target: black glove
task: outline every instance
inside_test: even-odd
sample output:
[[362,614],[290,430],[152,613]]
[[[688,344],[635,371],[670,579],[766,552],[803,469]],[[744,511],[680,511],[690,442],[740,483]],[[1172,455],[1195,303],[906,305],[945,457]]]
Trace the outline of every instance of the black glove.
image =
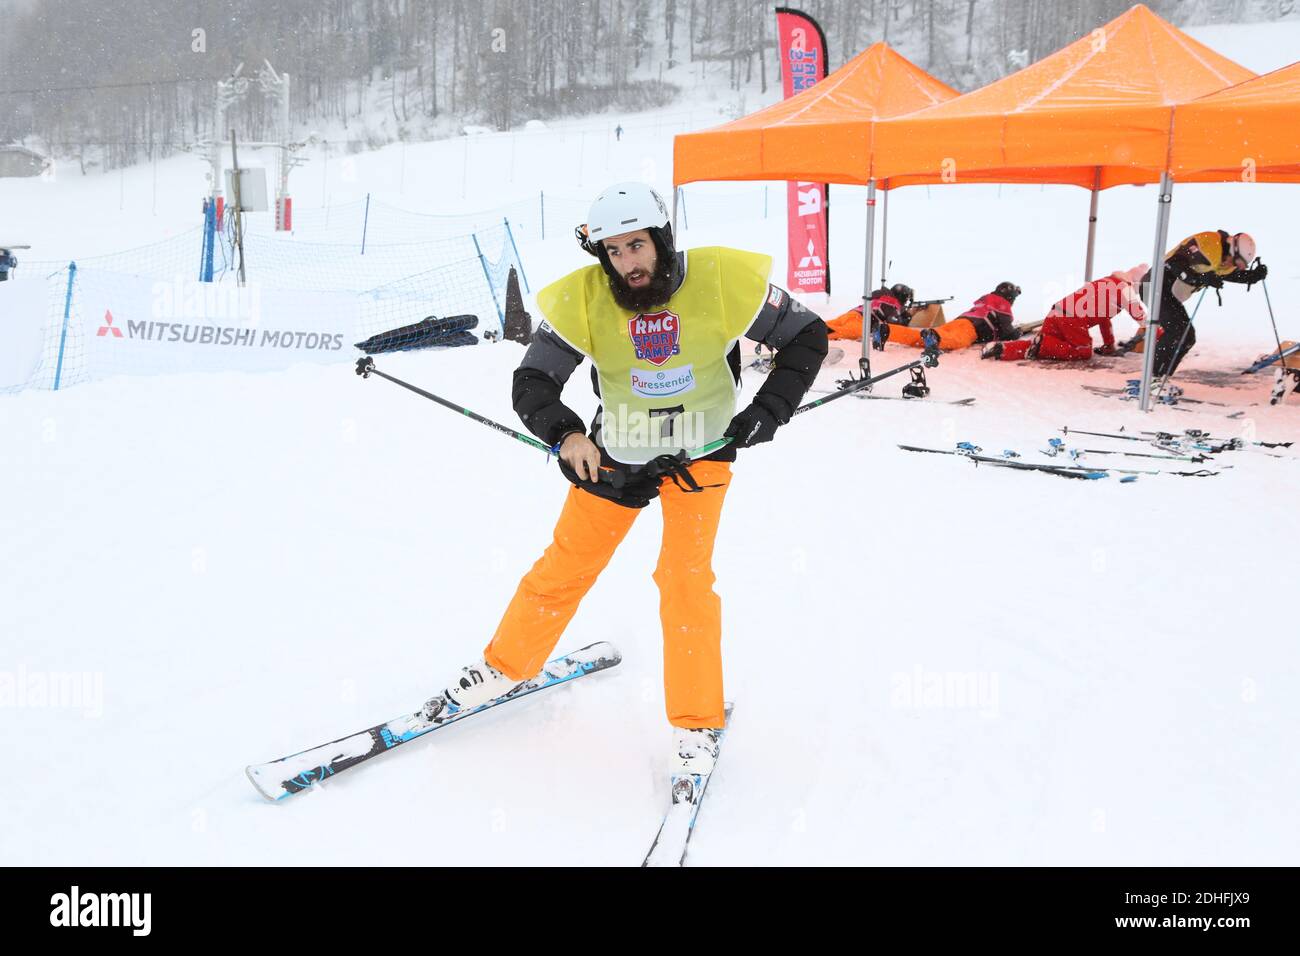
[[1115,346],[1107,346],[1103,345],[1095,348],[1094,353],[1100,356],[1114,356],[1118,353]]
[[1260,262],[1253,267],[1244,271],[1243,276],[1245,283],[1249,285],[1262,280],[1266,278],[1268,272],[1267,267],[1264,263]]
[[724,437],[733,437],[732,447],[745,448],[772,440],[780,423],[774,414],[756,400],[734,417],[724,433]]
[[1223,289],[1223,278],[1216,273],[1211,272],[1201,274],[1200,278],[1199,285],[1206,286],[1216,289]]
[[556,457],[559,468],[564,477],[582,490],[598,497],[604,498],[622,506],[635,509],[643,508],[659,494],[659,478],[642,469],[634,471],[618,466],[610,460],[610,465],[604,464],[608,456],[602,454],[601,477],[595,482],[580,479],[576,471],[563,459]]

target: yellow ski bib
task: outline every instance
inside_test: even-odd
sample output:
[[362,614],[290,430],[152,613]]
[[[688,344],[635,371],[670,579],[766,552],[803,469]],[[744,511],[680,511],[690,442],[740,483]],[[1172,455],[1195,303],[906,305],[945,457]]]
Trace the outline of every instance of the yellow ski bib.
[[642,465],[660,455],[697,448],[721,437],[734,415],[738,386],[725,356],[750,327],[767,301],[771,256],[722,247],[707,247],[687,251],[684,281],[664,306],[652,312],[635,313],[619,307],[609,288],[609,278],[599,264],[580,269],[542,289],[536,302],[550,328],[571,346],[592,360],[597,370],[602,404],[600,440],[612,459],[625,464]]

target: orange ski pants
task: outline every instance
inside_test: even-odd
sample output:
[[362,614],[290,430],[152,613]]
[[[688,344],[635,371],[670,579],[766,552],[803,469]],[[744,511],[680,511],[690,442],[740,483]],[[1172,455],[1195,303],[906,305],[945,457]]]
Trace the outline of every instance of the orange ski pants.
[[[664,527],[658,563],[653,575],[660,593],[660,614],[663,632],[665,699],[668,722],[677,727],[721,727],[725,725],[721,652],[721,600],[713,590],[712,552],[731,469],[728,462],[698,461],[689,467],[700,486],[720,485],[688,494],[666,479],[660,489]],[[513,679],[522,680],[535,676],[549,658],[580,603],[630,529],[639,512],[571,486],[555,528],[553,541],[521,582],[484,654],[488,663]]]
[[[939,338],[939,347],[945,351],[967,348],[976,342],[977,336],[973,323],[969,320],[959,318],[935,329]],[[924,347],[921,335],[921,329],[902,326],[891,326],[888,342],[918,348]]]

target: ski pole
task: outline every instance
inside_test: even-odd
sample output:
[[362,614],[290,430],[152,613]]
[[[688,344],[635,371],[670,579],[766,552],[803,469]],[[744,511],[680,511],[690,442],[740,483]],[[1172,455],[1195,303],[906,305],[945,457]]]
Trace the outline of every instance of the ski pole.
[[[551,455],[559,455],[559,445],[548,446],[539,440],[480,415],[471,410],[383,372],[376,368],[372,357],[366,356],[357,361],[356,374],[364,378],[373,374],[400,386],[530,446]],[[688,459],[693,459],[709,454],[730,443],[733,439],[725,437],[708,443],[696,449],[682,453]],[[612,474],[613,470],[602,466],[599,470],[599,480],[613,482]]]
[[[1218,471],[1207,469],[1201,469],[1194,471],[1160,470],[1150,469],[1129,469],[1109,467],[1106,470],[1121,474],[1134,475],[1170,475],[1184,477],[1204,477],[1218,475]],[[1087,466],[1057,466],[1069,469],[1078,468]]]
[[1087,435],[1094,437],[1105,437],[1113,439],[1135,441],[1149,444],[1162,448],[1168,448],[1176,450],[1186,438],[1182,436],[1177,436],[1167,432],[1141,432],[1137,435],[1130,435],[1111,433],[1102,433],[1072,428],[1065,426],[1060,430],[1065,434]]
[[1116,455],[1126,457],[1134,457],[1186,461],[1194,463],[1199,463],[1210,460],[1208,456],[1202,455],[1195,456],[1165,455],[1147,453],[1125,452],[1114,450],[1092,449],[1078,449],[1079,453],[1089,454]]
[[[1216,438],[1199,429],[1186,429],[1183,434],[1189,439],[1214,443],[1223,443],[1240,442],[1244,444],[1269,448],[1290,448],[1294,442],[1245,441],[1239,438],[1229,439]],[[1164,436],[1169,433],[1153,432],[1142,432],[1141,434]]]
[[837,399],[869,387],[896,374],[916,368],[936,367],[938,358],[937,353],[933,354],[926,352],[918,359],[872,377],[859,379],[840,390],[800,406],[792,413],[792,417],[819,407]]
[[1176,451],[1182,450],[1183,438],[1166,432],[1145,432],[1140,435],[1129,435],[1110,433],[1102,433],[1077,429],[1072,429],[1067,426],[1061,429],[1064,434],[1086,435],[1094,437],[1104,437],[1113,439],[1134,441],[1148,444],[1161,449]]
[[[1104,437],[1116,439],[1138,441],[1146,441],[1148,440],[1131,435],[1124,435],[1112,433],[1102,433],[1077,429],[1073,429],[1064,425],[1061,429],[1062,433],[1068,435],[1072,433],[1097,437]],[[1155,433],[1159,438],[1170,437],[1174,437],[1165,433]]]
[[[1279,356],[1283,351],[1274,315],[1271,305],[1271,299],[1268,292],[1266,279],[1261,279],[1260,283],[1264,293],[1267,308],[1278,348]],[[1280,360],[1280,365],[1285,368],[1285,361]]]
[[385,373],[376,368],[372,357],[367,356],[357,360],[356,374],[366,379],[372,374],[376,375],[476,421],[548,454],[558,454],[558,446],[551,447],[538,440],[478,414],[468,409]]

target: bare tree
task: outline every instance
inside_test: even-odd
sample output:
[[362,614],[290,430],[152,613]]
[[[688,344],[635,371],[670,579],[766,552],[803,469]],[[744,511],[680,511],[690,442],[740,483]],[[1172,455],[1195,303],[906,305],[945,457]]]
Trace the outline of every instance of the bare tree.
[[[0,26],[0,142],[28,140],[87,164],[117,165],[160,156],[230,130],[214,130],[214,84],[242,62],[249,76],[266,60],[294,76],[291,120],[302,129],[333,122],[374,136],[375,108],[411,136],[446,114],[507,128],[522,118],[596,110],[615,104],[626,110],[667,102],[676,89],[659,81],[681,75],[679,58],[692,64],[683,86],[696,83],[702,70],[740,90],[755,81],[767,93],[767,49],[774,44],[772,6],[756,0],[377,0],[39,0],[9,5]],[[841,64],[880,38],[960,89],[971,89],[1051,53],[1125,11],[1132,0],[801,0],[799,6],[819,20],[833,46],[827,55]],[[1300,17],[1295,0],[1147,0],[1155,12],[1178,23],[1192,16],[1221,22],[1244,16]],[[252,140],[271,138],[280,119],[265,97],[249,95],[226,118]],[[205,45],[194,40],[193,30],[204,30]]]

